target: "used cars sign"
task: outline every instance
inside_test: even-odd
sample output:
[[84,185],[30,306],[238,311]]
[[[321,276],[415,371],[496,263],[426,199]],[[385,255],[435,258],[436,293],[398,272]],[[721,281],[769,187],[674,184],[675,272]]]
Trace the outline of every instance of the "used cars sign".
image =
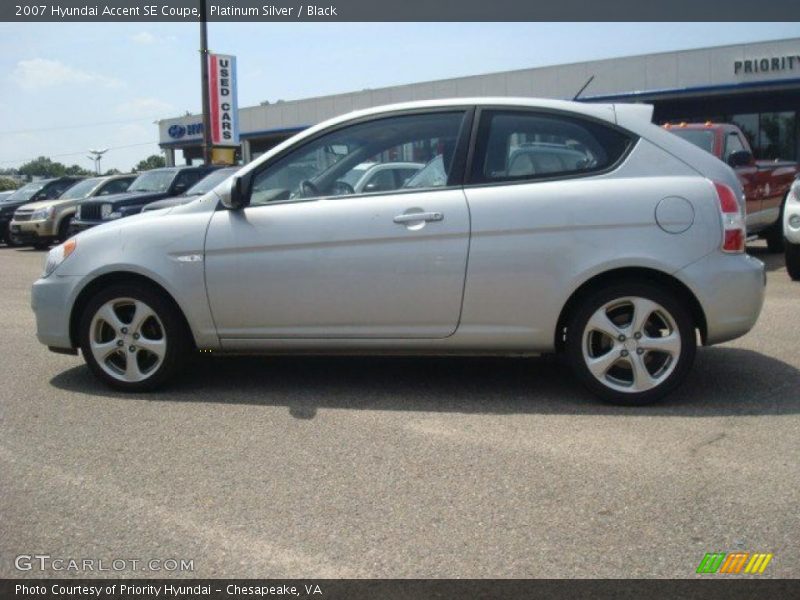
[[211,141],[213,146],[237,146],[239,142],[236,82],[236,60],[235,56],[225,55],[209,54],[209,94]]

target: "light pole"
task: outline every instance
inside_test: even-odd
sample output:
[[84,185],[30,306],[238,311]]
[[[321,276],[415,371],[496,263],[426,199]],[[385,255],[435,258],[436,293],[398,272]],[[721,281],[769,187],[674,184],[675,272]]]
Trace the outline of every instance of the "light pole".
[[208,61],[207,26],[206,0],[200,0],[200,11],[201,15],[200,28],[201,81],[202,89],[202,112],[203,134],[203,160],[206,165],[211,164],[211,139],[209,107],[209,94],[208,90],[209,84]]
[[96,150],[90,149],[89,151],[91,155],[87,157],[94,161],[96,174],[99,175],[101,174],[100,169],[100,162],[102,158],[103,154],[104,154],[110,149],[108,148],[100,150]]

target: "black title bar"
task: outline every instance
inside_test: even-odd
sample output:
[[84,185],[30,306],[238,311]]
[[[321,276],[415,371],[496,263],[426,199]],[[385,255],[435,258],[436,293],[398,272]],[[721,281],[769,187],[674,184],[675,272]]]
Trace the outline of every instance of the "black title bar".
[[84,600],[91,597],[100,600],[152,600],[170,598],[185,600],[278,599],[363,600],[495,600],[574,598],[597,600],[670,599],[737,600],[761,598],[800,598],[800,580],[773,580],[748,577],[725,578],[710,576],[704,579],[690,580],[464,580],[435,579],[431,580],[335,580],[325,579],[289,580],[175,579],[171,580],[139,579],[0,579],[0,597],[4,600]]
[[[584,0],[394,0],[382,2],[378,0],[207,0],[208,21],[289,22],[296,21],[337,22],[420,22],[543,21],[582,21],[586,22],[635,21],[800,21],[800,3],[796,0],[772,0],[766,3],[749,0],[601,0],[590,1]],[[0,4],[0,22],[99,22],[196,21],[200,19],[200,0],[107,0],[103,2],[88,0],[3,0]]]

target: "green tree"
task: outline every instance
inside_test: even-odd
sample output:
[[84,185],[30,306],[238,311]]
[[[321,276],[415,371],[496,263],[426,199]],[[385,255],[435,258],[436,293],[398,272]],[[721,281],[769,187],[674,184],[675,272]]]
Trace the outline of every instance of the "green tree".
[[42,177],[47,178],[64,176],[66,173],[66,167],[61,163],[52,161],[49,157],[41,156],[36,159],[22,165],[18,168],[19,173],[28,177]]
[[13,190],[17,189],[17,184],[14,180],[9,177],[4,177],[0,176],[0,191],[4,191]]
[[133,172],[137,172],[144,171],[157,168],[164,167],[166,163],[164,157],[160,155],[152,155],[142,160],[133,168]]
[[107,170],[104,174],[106,176],[121,174],[121,173],[122,172],[115,168],[112,168]]
[[73,165],[65,168],[65,174],[69,175],[78,176],[86,176],[93,175],[94,173],[74,163]]

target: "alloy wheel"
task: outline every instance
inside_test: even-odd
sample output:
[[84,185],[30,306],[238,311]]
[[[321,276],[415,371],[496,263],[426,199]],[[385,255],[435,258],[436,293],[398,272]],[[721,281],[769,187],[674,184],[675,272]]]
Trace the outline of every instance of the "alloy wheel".
[[603,385],[620,392],[635,393],[646,392],[663,383],[675,370],[681,354],[681,336],[675,319],[663,306],[647,298],[632,296],[609,301],[596,310],[586,324],[582,337],[583,359],[590,373]]
[[150,306],[140,300],[129,298],[119,298],[108,301],[97,310],[92,319],[89,332],[89,344],[93,357],[104,372],[118,381],[129,382],[137,382],[145,380],[158,370],[166,357],[167,343],[166,330],[160,318]]

